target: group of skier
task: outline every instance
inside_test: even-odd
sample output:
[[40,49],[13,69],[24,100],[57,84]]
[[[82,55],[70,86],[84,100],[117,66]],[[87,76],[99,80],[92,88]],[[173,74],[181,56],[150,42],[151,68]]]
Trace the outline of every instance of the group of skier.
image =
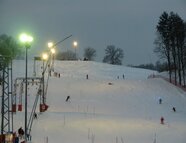
[[[165,120],[163,116],[160,118],[160,123],[163,124],[164,124],[164,120]],[[158,99],[159,104],[162,104],[162,98],[159,97],[159,101]],[[173,106],[172,109],[173,112],[176,112],[176,107]]]

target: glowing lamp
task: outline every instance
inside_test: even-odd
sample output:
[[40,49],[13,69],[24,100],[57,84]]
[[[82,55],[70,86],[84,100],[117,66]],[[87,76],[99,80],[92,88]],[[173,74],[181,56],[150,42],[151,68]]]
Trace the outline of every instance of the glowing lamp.
[[76,48],[78,44],[77,41],[74,41],[73,44],[74,47]]
[[49,59],[48,58],[48,54],[44,53],[42,55],[42,59],[45,60]]
[[53,42],[48,42],[48,44],[47,44],[49,48],[52,48],[54,46]]

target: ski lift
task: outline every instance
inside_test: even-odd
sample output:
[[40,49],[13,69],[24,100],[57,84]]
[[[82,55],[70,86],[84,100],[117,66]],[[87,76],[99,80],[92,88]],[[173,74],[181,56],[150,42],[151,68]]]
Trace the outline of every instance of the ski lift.
[[12,104],[12,112],[14,112],[15,114],[16,110],[16,104]]
[[23,82],[21,82],[20,87],[19,99],[18,110],[18,111],[22,111],[22,101],[23,87]]
[[22,111],[22,104],[18,104],[18,111]]

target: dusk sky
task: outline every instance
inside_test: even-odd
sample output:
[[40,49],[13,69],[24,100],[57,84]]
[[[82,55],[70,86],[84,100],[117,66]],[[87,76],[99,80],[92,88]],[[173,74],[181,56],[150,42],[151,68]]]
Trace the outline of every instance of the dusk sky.
[[18,35],[22,32],[26,32],[32,34],[34,41],[32,47],[29,51],[29,55],[32,57],[41,53],[48,48],[46,46],[48,41],[52,41],[57,42],[72,34],[72,37],[57,46],[58,51],[72,50],[72,44],[73,40],[77,40],[79,45],[77,51],[78,56],[82,59],[84,48],[91,47],[97,50],[96,61],[102,61],[105,54],[105,48],[109,45],[114,45],[118,48],[122,48],[124,52],[123,64],[126,65],[131,64],[135,65],[149,63],[155,63],[158,58],[153,52],[155,46],[153,43],[156,36],[156,28],[160,15],[165,11],[169,12],[172,11],[176,13],[186,22],[186,0],[0,0],[0,34],[6,34],[14,37],[18,39]]

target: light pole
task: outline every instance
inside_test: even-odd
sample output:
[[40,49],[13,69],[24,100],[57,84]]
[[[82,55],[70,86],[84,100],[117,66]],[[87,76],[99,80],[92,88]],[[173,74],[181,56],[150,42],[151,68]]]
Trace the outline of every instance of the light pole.
[[[51,56],[52,60],[51,58],[52,62],[50,63],[52,67],[51,68],[53,72],[54,70],[54,55],[56,52],[53,42],[48,42],[48,45],[47,43],[49,50],[50,48]],[[51,71],[50,70],[50,72],[51,72]]]
[[51,64],[52,68],[51,68],[53,72],[54,70],[54,57],[56,52],[55,48],[51,48],[50,51],[52,55],[52,66]]
[[73,44],[73,46],[75,50],[75,58],[77,61],[77,57],[76,50],[78,45],[77,41],[74,41]]
[[33,40],[33,37],[24,33],[22,34],[21,34],[19,38],[20,38],[20,40],[24,45],[26,49],[26,53],[25,62],[26,66],[25,64],[25,141],[27,141],[27,83],[28,85],[27,78],[27,59],[28,61],[27,54],[28,49],[32,46],[30,45]]
[[43,66],[42,78],[43,80],[43,90],[42,88],[43,92],[43,96],[42,94],[43,98],[43,103],[45,103],[45,77],[44,79],[45,75],[44,73],[45,73],[44,69],[45,71],[44,67],[44,63],[48,58],[48,54],[46,53],[44,53],[42,54]]

